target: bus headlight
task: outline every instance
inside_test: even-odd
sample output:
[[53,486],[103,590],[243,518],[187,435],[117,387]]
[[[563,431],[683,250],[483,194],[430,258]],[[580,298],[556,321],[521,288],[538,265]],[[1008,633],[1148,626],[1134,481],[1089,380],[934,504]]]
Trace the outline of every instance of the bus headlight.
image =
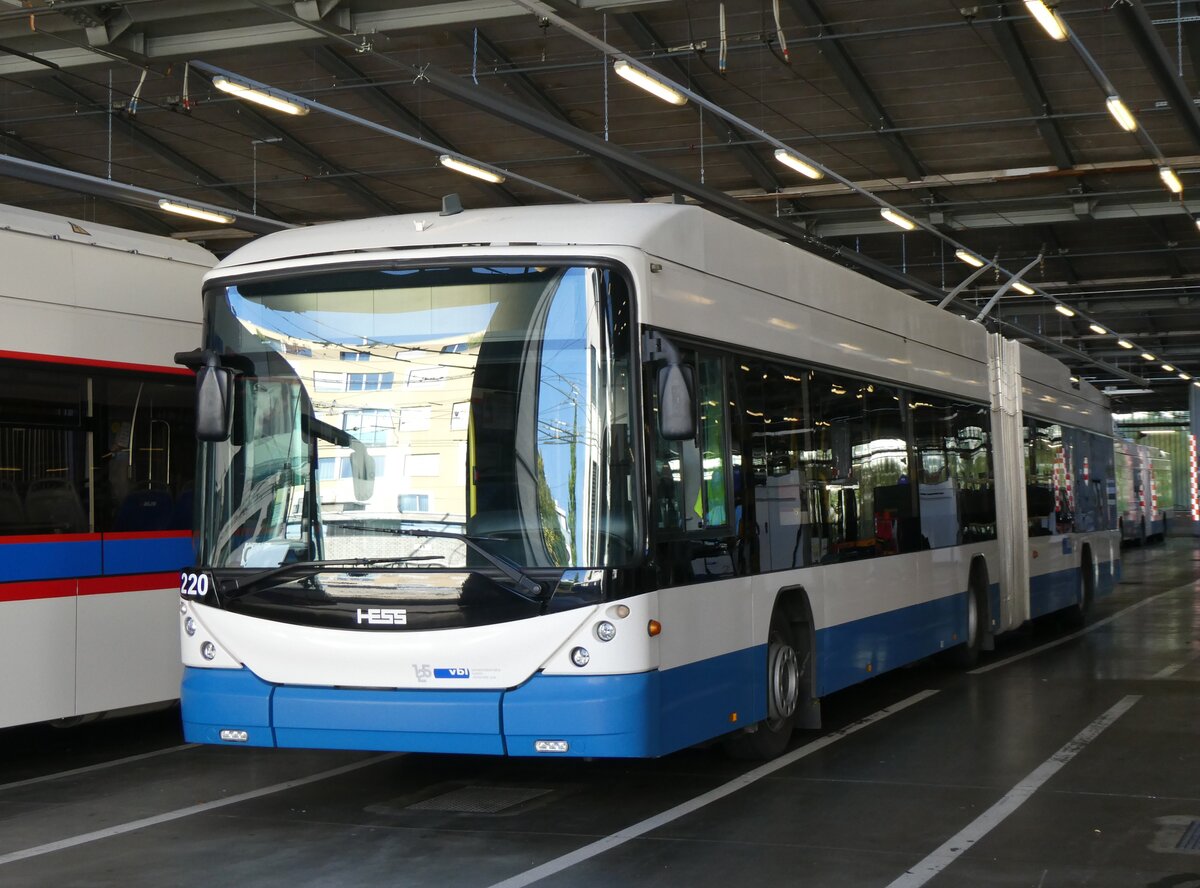
[[214,644],[210,641],[206,641],[201,645],[200,652],[202,657],[206,660],[212,661],[216,656],[216,649]]
[[611,622],[605,621],[600,621],[595,628],[595,633],[598,639],[604,642],[610,642],[615,638],[616,632],[616,627]]
[[590,661],[590,653],[584,647],[575,647],[571,652],[571,658],[574,665],[581,668],[586,666]]
[[194,620],[191,616],[185,617],[184,626],[184,630],[188,636],[194,636],[196,632],[196,626]]

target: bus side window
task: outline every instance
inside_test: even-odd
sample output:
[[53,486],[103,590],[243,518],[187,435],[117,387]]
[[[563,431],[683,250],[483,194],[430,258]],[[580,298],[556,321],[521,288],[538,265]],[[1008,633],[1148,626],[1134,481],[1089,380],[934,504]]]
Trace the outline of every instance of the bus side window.
[[[724,405],[726,401],[721,357],[684,350],[684,361],[695,368],[698,404],[697,435],[692,440],[668,441],[661,436],[655,423],[654,456],[655,521],[658,528],[668,531],[693,532],[728,527],[730,519],[727,448]],[[656,406],[656,392],[650,394]]]

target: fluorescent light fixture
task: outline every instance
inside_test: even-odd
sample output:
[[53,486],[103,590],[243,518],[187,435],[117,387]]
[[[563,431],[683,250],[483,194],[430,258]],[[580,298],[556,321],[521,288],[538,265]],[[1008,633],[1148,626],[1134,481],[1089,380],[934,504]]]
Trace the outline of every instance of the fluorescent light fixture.
[[1065,305],[1057,302],[1054,307],[1057,312],[1069,318],[1075,316],[1075,311]]
[[1011,288],[1025,295],[1035,295],[1035,290],[1027,285],[1019,281],[1014,281]]
[[958,249],[955,253],[956,258],[969,265],[976,268],[982,268],[985,263],[981,258],[963,249]]
[[667,102],[680,107],[688,102],[687,97],[672,87],[661,81],[652,75],[622,59],[615,61],[614,72],[631,83]]
[[1073,383],[1080,383],[1080,377],[1072,375],[1071,377],[1070,375],[1070,381]]
[[1183,190],[1183,185],[1171,167],[1159,167],[1159,173],[1160,177],[1166,186],[1172,193],[1181,194]]
[[231,215],[184,204],[166,199],[159,199],[158,206],[165,211],[206,221],[222,224],[230,224],[235,221],[235,217]]
[[1117,344],[1121,347],[1125,349],[1133,349],[1134,345],[1130,342],[1123,339],[1119,339]]
[[504,176],[479,166],[464,161],[447,154],[439,155],[439,161],[443,166],[463,174],[471,176],[494,184],[498,184],[506,181]]
[[1141,356],[1144,360],[1151,361],[1151,362],[1156,360],[1156,356],[1152,354],[1147,352],[1142,352]]
[[1181,372],[1178,374],[1180,379],[1187,381],[1192,379],[1191,375],[1185,372]]
[[248,101],[285,113],[296,116],[301,116],[310,112],[308,107],[277,95],[231,79],[224,75],[213,76],[212,82],[215,87],[236,97]]
[[889,222],[907,231],[915,230],[917,226],[913,220],[902,214],[889,208],[883,208],[880,212],[881,216]]
[[782,164],[791,168],[799,172],[810,179],[818,180],[824,177],[824,173],[802,160],[794,154],[782,148],[777,148],[774,153],[775,159]]
[[1093,332],[1099,335],[1104,335],[1108,332],[1103,326],[1093,323],[1088,326]]
[[1136,119],[1118,96],[1109,96],[1106,101],[1106,105],[1110,113],[1122,129],[1128,132],[1133,132],[1137,130],[1138,126]]
[[1163,370],[1167,372],[1176,372],[1176,368],[1172,365],[1168,363],[1161,364]]
[[1055,11],[1047,7],[1043,0],[1025,0],[1025,4],[1028,10],[1051,38],[1060,42],[1066,40],[1068,35],[1065,24]]

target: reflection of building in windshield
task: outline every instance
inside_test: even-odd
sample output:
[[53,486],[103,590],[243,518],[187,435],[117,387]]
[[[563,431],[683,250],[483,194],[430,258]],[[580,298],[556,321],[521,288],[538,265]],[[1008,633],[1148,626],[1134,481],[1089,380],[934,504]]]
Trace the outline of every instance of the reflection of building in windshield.
[[466,458],[472,380],[481,334],[435,338],[398,345],[359,339],[352,343],[317,342],[253,326],[253,332],[283,354],[309,393],[315,417],[352,435],[365,445],[374,462],[375,482],[372,496],[364,502],[354,498],[350,449],[318,440],[317,475],[322,513],[327,520],[341,513],[354,513],[354,518],[400,518],[451,525],[449,529],[460,530],[467,515],[463,479]]

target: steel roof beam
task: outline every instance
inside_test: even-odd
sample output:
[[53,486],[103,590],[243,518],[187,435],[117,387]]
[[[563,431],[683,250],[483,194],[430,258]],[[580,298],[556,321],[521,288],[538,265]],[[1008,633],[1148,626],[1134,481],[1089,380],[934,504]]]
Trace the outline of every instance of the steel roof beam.
[[[710,114],[704,117],[704,122],[719,140],[725,143],[758,186],[768,193],[778,192],[784,184],[746,143],[747,136],[722,118]],[[666,46],[641,15],[634,13],[618,13],[615,17],[618,23],[643,52],[665,52]],[[674,57],[663,55],[655,59],[656,64],[665,70],[666,75],[682,83],[689,83],[693,91],[711,101],[711,97],[699,84],[691,80],[687,70]]]
[[227,114],[243,123],[259,139],[279,139],[277,147],[314,168],[318,174],[317,179],[323,179],[326,172],[334,174],[328,182],[350,196],[369,206],[376,212],[391,215],[411,211],[408,207],[393,204],[380,197],[373,191],[351,177],[351,172],[331,161],[293,136],[263,115],[236,99],[213,104],[224,109]]
[[[135,220],[142,230],[166,236],[173,234],[175,230],[157,215],[134,206],[109,199],[97,197],[131,219]],[[13,133],[0,134],[0,147],[7,153],[15,153],[27,160],[49,167],[62,167],[59,163],[41,150]]]
[[1061,263],[1068,283],[1073,285],[1079,283],[1080,277],[1067,255],[1051,225],[1046,225],[1041,228],[1041,233],[1047,248],[1047,252],[1051,257]]
[[992,31],[998,42],[1001,52],[1011,71],[1030,110],[1037,117],[1036,125],[1055,165],[1062,169],[1069,169],[1075,165],[1074,158],[1059,126],[1051,116],[1053,112],[1048,98],[1021,43],[1011,19],[1002,5],[1001,14],[992,22]]
[[[59,99],[98,112],[112,119],[114,131],[123,135],[135,145],[170,164],[193,178],[194,182],[221,194],[223,200],[231,200],[242,209],[249,209],[255,203],[251,197],[237,188],[226,184],[224,180],[151,135],[130,115],[121,115],[102,103],[91,98],[57,76],[32,80],[27,84],[37,90],[54,96]],[[277,214],[260,208],[257,214],[270,218],[277,218]]]
[[[418,117],[349,61],[327,46],[319,46],[314,51],[314,57],[319,64],[331,73],[346,80],[364,84],[366,88],[355,91],[368,101],[381,113],[392,120],[433,142],[437,143],[456,153],[466,154]],[[511,191],[499,185],[473,180],[471,184],[496,204],[504,206],[518,206],[522,203]]]
[[1178,75],[1172,62],[1153,23],[1140,3],[1132,3],[1127,0],[1117,0],[1114,7],[1118,17],[1183,128],[1195,144],[1200,145],[1200,115],[1186,86]]
[[[518,71],[504,51],[484,34],[482,30],[477,29],[470,34],[461,31],[457,32],[458,39],[471,48],[477,36],[480,49],[487,53],[498,66],[497,75],[518,97],[532,105],[565,122],[570,123],[570,117],[538,87],[525,73]],[[595,157],[595,162],[603,174],[633,202],[643,202],[651,195],[622,168]]]
[[1166,260],[1170,267],[1170,277],[1175,278],[1184,277],[1187,272],[1174,248],[1178,242],[1170,236],[1165,223],[1161,218],[1146,219],[1148,227],[1167,249]]
[[[926,174],[924,168],[904,139],[895,132],[885,132],[894,128],[893,122],[838,39],[832,39],[822,44],[821,53],[863,113],[869,126],[878,132],[893,160],[908,179],[922,179]],[[805,25],[818,29],[831,37],[840,37],[827,22],[822,12],[814,0],[789,0],[789,6]]]

